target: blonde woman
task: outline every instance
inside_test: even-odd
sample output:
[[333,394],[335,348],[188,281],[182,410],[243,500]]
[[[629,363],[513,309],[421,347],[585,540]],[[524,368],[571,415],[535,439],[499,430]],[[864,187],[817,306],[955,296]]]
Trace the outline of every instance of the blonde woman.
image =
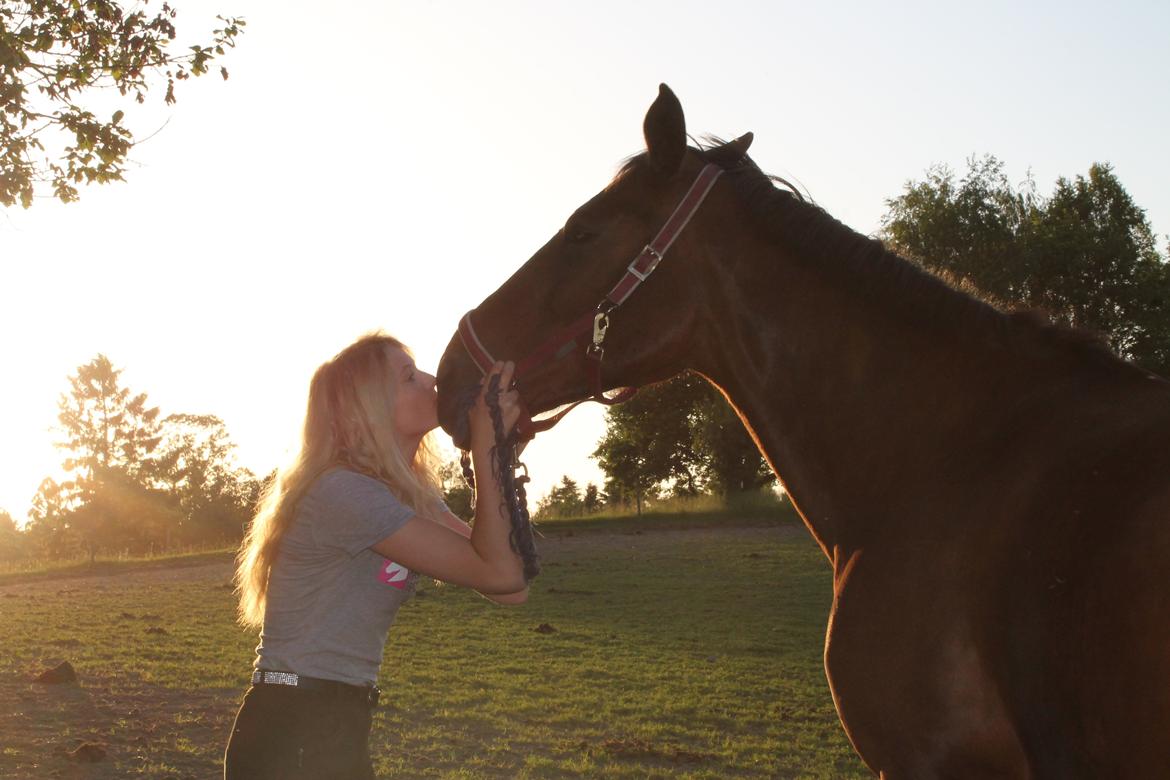
[[[411,596],[419,574],[475,589],[500,603],[523,603],[527,594],[521,560],[509,544],[510,525],[490,463],[495,434],[482,392],[471,411],[470,422],[477,505],[473,528],[449,512],[441,501],[428,434],[437,426],[435,378],[417,368],[410,352],[393,337],[378,333],[360,339],[318,369],[312,379],[300,453],[272,484],[242,545],[236,577],[241,623],[261,629],[252,681],[235,720],[225,757],[225,780],[278,778],[324,780],[374,777],[368,747],[371,710],[377,699],[376,680],[386,638],[399,606]],[[506,431],[512,429],[520,413],[516,391],[504,391],[498,398]],[[510,388],[513,365],[496,364],[501,388]]]

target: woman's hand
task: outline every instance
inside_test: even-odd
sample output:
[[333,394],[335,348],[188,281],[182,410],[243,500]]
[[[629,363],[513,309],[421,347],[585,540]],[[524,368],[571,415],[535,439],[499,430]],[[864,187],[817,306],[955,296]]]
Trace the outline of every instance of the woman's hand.
[[519,603],[525,599],[527,591],[522,560],[510,543],[511,517],[504,507],[499,479],[495,478],[491,450],[495,443],[495,431],[486,399],[492,379],[498,376],[498,404],[505,434],[510,432],[520,417],[519,392],[510,388],[515,366],[510,362],[497,362],[484,379],[482,389],[469,413],[473,467],[475,471],[476,510],[474,527],[468,530],[458,519],[450,518],[458,525],[445,527],[428,519],[414,517],[392,535],[372,546],[375,552],[408,568],[448,582],[470,587],[509,603]]
[[510,433],[519,419],[521,410],[518,390],[510,389],[515,366],[510,360],[495,363],[481,383],[482,390],[470,412],[471,443],[473,451],[492,447],[495,442],[495,430],[486,398],[490,391],[491,377],[498,375],[500,392],[498,398],[501,417],[505,434]]

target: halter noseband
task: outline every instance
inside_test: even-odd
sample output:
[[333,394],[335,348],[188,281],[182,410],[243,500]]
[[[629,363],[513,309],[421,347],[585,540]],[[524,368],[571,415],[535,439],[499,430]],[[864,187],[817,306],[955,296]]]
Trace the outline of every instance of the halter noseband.
[[[711,162],[703,168],[672,214],[651,242],[647,244],[628,266],[626,272],[591,313],[586,314],[549,337],[517,364],[514,375],[517,381],[545,363],[562,359],[578,348],[583,348],[588,361],[591,396],[574,403],[552,416],[538,421],[533,421],[525,408],[518,426],[518,438],[523,442],[552,427],[580,403],[591,400],[607,405],[619,404],[633,396],[637,388],[624,388],[612,397],[605,397],[601,381],[601,364],[604,354],[603,344],[609,327],[609,314],[623,304],[640,284],[646,280],[659,264],[678,236],[694,215],[724,169]],[[463,345],[482,373],[486,374],[496,362],[475,331],[472,321],[473,309],[460,320],[458,331]]]

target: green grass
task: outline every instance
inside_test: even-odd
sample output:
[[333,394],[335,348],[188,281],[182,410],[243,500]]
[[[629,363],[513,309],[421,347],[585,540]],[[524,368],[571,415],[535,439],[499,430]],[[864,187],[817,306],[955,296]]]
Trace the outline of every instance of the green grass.
[[[622,778],[866,777],[835,717],[821,665],[824,625],[831,595],[829,567],[805,532],[793,524],[765,527],[709,527],[656,531],[627,522],[625,534],[584,526],[588,532],[546,540],[543,571],[524,607],[502,608],[464,590],[430,584],[404,607],[391,634],[380,682],[385,692],[371,739],[377,767],[387,777],[505,778],[600,777]],[[232,717],[246,683],[256,636],[234,626],[228,563],[195,568],[138,572],[119,577],[30,582],[0,588],[0,733],[5,735],[0,778],[76,772],[60,753],[88,740],[107,744],[109,757],[86,770],[85,778],[143,777],[214,778]],[[45,687],[28,682],[34,673],[67,658],[82,677],[79,686]],[[532,630],[544,622],[556,628],[552,634]]]
[[605,508],[600,512],[588,515],[542,517],[536,525],[541,532],[554,534],[565,531],[610,530],[651,530],[711,527],[776,525],[800,521],[790,502],[772,493],[765,491],[734,496],[730,498],[708,495],[664,499],[647,502],[639,516],[633,506]]

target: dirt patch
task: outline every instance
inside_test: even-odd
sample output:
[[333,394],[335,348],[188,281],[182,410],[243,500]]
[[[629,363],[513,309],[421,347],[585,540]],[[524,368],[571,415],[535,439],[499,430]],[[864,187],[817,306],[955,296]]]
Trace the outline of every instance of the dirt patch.
[[[234,571],[234,562],[214,562],[206,564],[169,569],[157,568],[110,573],[100,572],[85,576],[71,575],[69,588],[62,591],[58,582],[40,575],[28,581],[0,585],[0,596],[7,598],[17,598],[23,595],[34,595],[72,593],[80,593],[93,588],[101,589],[113,582],[128,584],[136,583],[167,584],[199,583],[217,588],[232,578]],[[133,619],[148,620],[157,616],[135,614],[127,612],[120,616],[128,620]]]
[[75,669],[67,660],[52,668],[44,671],[35,677],[34,682],[47,685],[75,684],[77,681],[77,675]]
[[[224,745],[242,691],[233,689],[180,691],[126,678],[85,678],[77,685],[45,687],[7,675],[0,675],[0,701],[7,703],[0,711],[0,733],[12,738],[0,759],[0,778],[80,778],[102,780],[138,776],[191,780],[215,777],[223,774],[217,753],[184,749],[185,745]],[[159,756],[166,756],[165,764],[159,765]]]
[[647,761],[666,762],[677,764],[697,764],[716,756],[712,754],[689,750],[676,745],[657,743],[638,738],[611,738],[597,743],[582,741],[578,746],[582,751],[600,752],[619,758]]

